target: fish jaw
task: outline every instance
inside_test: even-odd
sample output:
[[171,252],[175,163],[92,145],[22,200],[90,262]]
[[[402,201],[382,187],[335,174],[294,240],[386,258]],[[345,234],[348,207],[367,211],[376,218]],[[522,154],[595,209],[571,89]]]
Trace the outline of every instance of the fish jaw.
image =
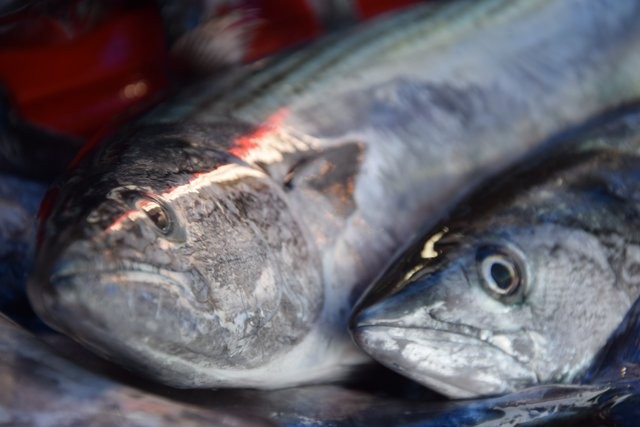
[[90,259],[90,251],[82,258],[78,253],[78,245],[72,245],[62,250],[45,267],[41,264],[29,282],[28,293],[35,311],[48,325],[66,334],[101,356],[122,363],[126,366],[167,384],[178,387],[186,387],[197,383],[195,366],[201,364],[208,355],[213,363],[221,347],[212,339],[208,345],[201,344],[200,354],[192,350],[189,344],[204,343],[209,333],[215,333],[219,321],[213,311],[207,320],[200,311],[196,317],[193,312],[195,301],[192,290],[194,277],[186,272],[175,272],[142,262],[130,262],[125,266],[104,260]]
[[[39,316],[50,326],[67,334],[99,354],[111,359],[127,359],[127,362],[135,362],[137,358],[135,349],[148,340],[158,333],[163,323],[155,321],[163,314],[163,300],[169,301],[182,299],[166,290],[170,288],[184,288],[184,284],[169,275],[154,271],[154,266],[141,264],[133,265],[127,270],[94,265],[74,259],[67,260],[63,256],[53,264],[47,277],[33,277],[28,289],[31,302]],[[166,333],[166,337],[169,341],[171,334]]]
[[[402,374],[412,377],[422,384],[451,398],[472,398],[481,395],[493,395],[505,393],[537,382],[535,373],[498,348],[474,337],[443,330],[397,326],[380,324],[358,326],[351,332],[356,342],[382,364]],[[509,372],[509,376],[505,377],[504,372]],[[471,357],[474,363],[469,363]]]
[[[279,388],[297,384],[300,380],[300,370],[307,369],[307,383],[342,377],[352,370],[349,364],[344,363],[345,357],[360,363],[363,356],[353,353],[353,349],[343,343],[343,350],[330,352],[330,357],[339,358],[327,364],[321,347],[315,354],[309,351],[308,346],[317,346],[323,339],[317,331],[312,331],[306,339],[282,358],[261,360],[262,365],[248,368],[233,364],[234,359],[241,360],[242,355],[229,354],[221,335],[222,328],[219,316],[212,310],[208,317],[194,316],[192,295],[186,275],[168,271],[159,271],[156,267],[142,264],[131,265],[129,270],[114,271],[98,266],[60,260],[51,269],[50,281],[37,292],[31,292],[31,299],[38,314],[46,323],[68,335],[96,353],[162,383],[179,388],[211,388],[224,387]],[[252,336],[260,332],[247,330],[245,341],[250,343]],[[242,327],[241,321],[228,327]]]
[[[245,387],[263,389],[275,389],[299,385],[301,381],[308,384],[339,380],[350,374],[354,365],[366,363],[370,360],[347,339],[329,338],[321,328],[312,328],[301,341],[282,356],[263,360],[255,367],[244,368],[240,365],[233,366],[233,360],[242,358],[240,354],[229,354],[227,347],[220,347],[220,320],[213,310],[207,318],[193,316],[192,296],[186,275],[143,264],[130,265],[128,270],[115,271],[99,266],[67,261],[62,258],[50,268],[52,272],[45,286],[40,282],[36,292],[30,285],[32,303],[39,316],[48,324],[71,337],[96,353],[162,383],[179,388],[208,388]],[[259,335],[259,331],[247,331],[245,342],[250,343],[252,336]],[[200,340],[188,339],[190,334]],[[167,289],[178,289],[177,293]]]

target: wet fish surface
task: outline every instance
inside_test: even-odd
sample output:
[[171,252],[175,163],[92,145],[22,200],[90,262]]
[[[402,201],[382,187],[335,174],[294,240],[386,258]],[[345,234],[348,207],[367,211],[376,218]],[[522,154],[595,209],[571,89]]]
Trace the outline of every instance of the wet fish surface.
[[[636,109],[592,125],[582,136],[572,135],[564,149],[527,165],[527,169],[498,179],[463,203],[449,219],[403,254],[376,283],[361,303],[352,321],[352,334],[361,347],[384,364],[448,396],[458,398],[509,392],[536,384],[586,382],[585,372],[594,365],[639,295],[640,237],[637,232],[640,224],[640,115]],[[640,350],[636,339],[629,333],[615,347],[632,355]],[[610,371],[625,371],[616,363],[611,364]]]
[[453,204],[484,181],[530,153],[554,143],[553,136],[577,125],[606,109],[634,100],[640,91],[640,4],[634,1],[556,1],[514,2],[490,0],[421,6],[371,23],[353,32],[332,37],[299,52],[231,71],[181,94],[85,156],[44,205],[37,266],[27,290],[36,311],[46,322],[97,352],[170,385],[182,387],[246,387],[273,388],[345,378],[353,367],[369,360],[352,343],[347,332],[347,319],[356,299],[389,258],[413,233],[437,222]]

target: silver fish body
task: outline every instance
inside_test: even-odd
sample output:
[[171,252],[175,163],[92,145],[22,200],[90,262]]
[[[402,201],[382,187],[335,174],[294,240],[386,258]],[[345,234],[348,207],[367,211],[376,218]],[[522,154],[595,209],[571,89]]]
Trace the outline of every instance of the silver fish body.
[[370,23],[353,32],[332,37],[293,54],[233,70],[181,94],[86,156],[61,188],[42,230],[37,265],[29,286],[30,299],[43,320],[98,352],[169,384],[182,387],[278,387],[343,378],[353,366],[368,360],[352,343],[345,328],[355,300],[391,256],[414,232],[437,222],[464,194],[521,158],[554,142],[553,136],[605,110],[635,99],[640,92],[640,5],[635,1],[553,1],[517,2],[491,0],[480,2],[452,2],[439,8],[428,4]]
[[[461,398],[509,392],[536,384],[578,382],[606,345],[640,294],[638,271],[640,264],[640,113],[631,112],[589,131],[586,136],[572,138],[565,149],[521,172],[502,179],[475,195],[435,232],[420,241],[395,262],[363,300],[352,321],[352,334],[361,347],[384,364],[448,396]],[[638,345],[627,339],[629,348]]]

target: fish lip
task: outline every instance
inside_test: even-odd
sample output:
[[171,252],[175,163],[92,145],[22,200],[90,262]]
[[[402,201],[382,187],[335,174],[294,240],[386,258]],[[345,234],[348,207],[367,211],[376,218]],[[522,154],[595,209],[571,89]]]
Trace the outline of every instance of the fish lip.
[[68,262],[60,266],[54,267],[52,272],[48,275],[47,286],[53,293],[59,292],[60,288],[73,283],[83,277],[91,277],[93,282],[98,284],[108,277],[117,277],[121,280],[131,280],[132,282],[145,283],[152,285],[159,285],[170,284],[180,295],[188,300],[196,300],[186,278],[182,277],[187,271],[176,271],[159,267],[149,263],[137,261],[118,262],[117,264],[93,262],[83,262]]
[[[440,375],[437,370],[427,368],[426,372],[416,376],[413,372],[416,367],[410,364],[394,362],[386,359],[384,352],[369,352],[366,346],[362,346],[364,337],[357,334],[364,334],[362,330],[368,330],[379,329],[388,331],[393,330],[418,330],[422,331],[426,330],[435,331],[444,336],[453,336],[462,337],[469,340],[469,344],[478,343],[489,346],[493,351],[497,351],[508,358],[525,373],[522,378],[528,383],[520,386],[531,386],[541,384],[539,375],[526,364],[513,355],[488,341],[479,337],[454,331],[426,327],[406,326],[400,326],[396,324],[382,323],[364,324],[350,330],[352,338],[362,349],[380,363],[428,387],[437,386],[439,391],[448,395],[453,395],[455,399],[461,399],[496,396],[509,392],[509,389],[491,389],[478,393],[477,389],[461,387],[453,378]],[[392,340],[397,341],[391,335]]]
[[[77,261],[75,262],[66,262],[60,268],[53,267],[54,271],[38,286],[42,291],[32,289],[30,295],[37,313],[52,328],[71,337],[96,353],[108,359],[119,357],[114,355],[127,354],[132,347],[130,339],[117,332],[110,331],[96,311],[94,304],[72,303],[60,303],[60,295],[68,292],[75,293],[74,289],[87,278],[98,287],[108,284],[109,278],[116,277],[125,282],[129,280],[133,283],[142,284],[149,290],[156,288],[167,289],[167,283],[179,299],[194,300],[186,279],[180,277],[181,272],[164,269],[145,262],[128,262],[124,265],[120,263],[116,264]],[[77,321],[70,321],[73,317],[70,312],[77,316]]]
[[[446,329],[438,329],[431,327],[405,326],[390,322],[381,322],[379,323],[369,323],[359,324],[351,329],[352,336],[356,342],[359,342],[357,335],[357,330],[378,328],[390,330],[410,330],[423,331],[428,330],[437,332],[443,334],[459,336],[473,340],[490,346],[494,349],[508,356],[517,364],[524,369],[530,370],[526,364],[515,356],[509,353],[487,340],[479,336],[475,336],[471,334],[467,334],[457,331],[453,331]],[[444,324],[449,324],[446,322],[438,321]],[[493,336],[493,332],[488,335]]]
[[68,263],[63,267],[55,269],[49,276],[49,281],[53,284],[68,280],[80,276],[99,276],[107,274],[121,274],[125,275],[133,273],[141,273],[148,274],[150,278],[154,276],[165,278],[170,281],[183,285],[175,276],[183,273],[162,268],[149,263],[134,261],[136,262],[125,262],[111,265],[107,263],[84,263],[80,262],[72,263]]

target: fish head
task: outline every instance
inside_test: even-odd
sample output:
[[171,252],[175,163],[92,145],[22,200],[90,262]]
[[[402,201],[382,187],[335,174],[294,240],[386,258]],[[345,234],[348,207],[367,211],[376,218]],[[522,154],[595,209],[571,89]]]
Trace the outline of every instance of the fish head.
[[36,269],[29,283],[29,295],[36,311],[46,322],[103,355],[175,386],[223,385],[248,372],[265,364],[301,340],[311,327],[322,306],[323,290],[315,251],[286,202],[282,190],[264,172],[198,139],[224,135],[224,129],[177,133],[162,129],[129,135],[121,154],[113,154],[119,144],[109,144],[112,162],[105,161],[106,152],[93,154],[64,186],[42,228],[42,244],[38,251]]
[[382,363],[450,397],[463,398],[509,392],[538,383],[568,382],[584,371],[621,321],[630,304],[628,296],[615,286],[616,276],[608,260],[607,251],[596,237],[586,231],[554,224],[519,223],[502,217],[496,219],[483,230],[449,238],[446,234],[436,233],[442,242],[437,256],[433,253],[434,235],[413,248],[410,261],[396,263],[377,283],[372,294],[376,297],[363,300],[352,319],[352,336],[363,349]]

